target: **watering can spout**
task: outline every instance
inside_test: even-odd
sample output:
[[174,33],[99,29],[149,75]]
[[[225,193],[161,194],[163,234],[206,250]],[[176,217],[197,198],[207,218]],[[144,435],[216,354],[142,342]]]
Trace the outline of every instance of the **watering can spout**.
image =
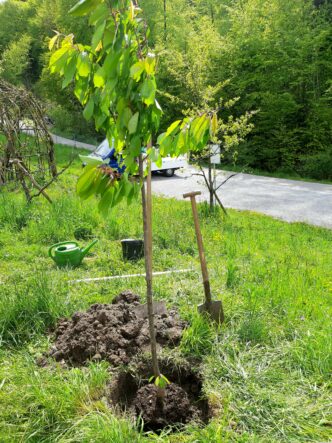
[[89,245],[84,248],[81,249],[82,258],[86,257],[85,256],[89,251],[98,241],[98,239],[95,240]]

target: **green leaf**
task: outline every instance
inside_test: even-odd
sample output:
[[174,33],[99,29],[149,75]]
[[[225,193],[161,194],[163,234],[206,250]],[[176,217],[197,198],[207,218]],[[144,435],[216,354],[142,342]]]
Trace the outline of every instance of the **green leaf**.
[[176,145],[176,154],[179,155],[184,152],[186,152],[187,146],[186,142],[187,140],[187,132],[185,131],[180,131],[180,132],[177,138]]
[[134,134],[136,132],[138,123],[139,116],[139,112],[136,112],[131,118],[128,123],[128,126],[129,134]]
[[70,9],[69,13],[74,15],[77,16],[82,16],[87,14],[94,10],[103,0],[80,0],[75,6]]
[[155,81],[150,79],[146,79],[143,84],[140,93],[141,91],[141,96],[145,104],[150,105],[154,104],[156,89],[156,85]]
[[96,88],[100,88],[104,87],[105,83],[105,79],[106,75],[105,71],[103,67],[100,67],[94,75],[93,82],[94,80],[94,85]]
[[110,180],[109,176],[105,175],[104,175],[101,180],[96,190],[96,195],[98,195],[102,196],[110,184],[111,183]]
[[109,48],[112,44],[114,39],[114,34],[115,34],[113,26],[112,28],[110,28],[109,27],[105,29],[103,39],[103,45],[104,49],[105,49]]
[[216,134],[218,127],[218,121],[217,114],[215,113],[213,113],[213,115],[211,119],[210,126],[210,135],[213,136]]
[[55,35],[50,39],[48,47],[50,51],[52,50],[55,44],[59,37],[59,34],[58,33]]
[[89,57],[87,53],[85,53],[83,52],[79,54],[77,66],[77,70],[78,74],[82,77],[88,77],[89,73],[90,75],[91,66]]
[[115,190],[113,199],[112,203],[112,207],[114,207],[118,204],[119,204],[122,199],[124,196],[124,192],[123,181],[121,180],[115,183]]
[[129,192],[127,198],[127,203],[129,206],[132,202],[134,198],[135,194],[135,187],[133,186]]
[[140,189],[140,185],[136,183],[133,183],[132,189],[130,191],[127,197],[127,203],[129,206],[132,202],[134,198],[135,200],[138,196]]
[[160,154],[158,158],[155,162],[156,166],[159,168],[163,167],[162,166],[162,157]]
[[49,65],[51,66],[55,64],[68,50],[68,47],[61,47],[52,54],[50,58]]
[[121,179],[123,191],[124,196],[127,196],[131,189],[132,185],[128,178],[128,173],[126,172],[125,171],[122,175]]
[[64,79],[62,83],[62,88],[63,88],[67,87],[69,83],[73,80],[74,75],[76,71],[77,58],[75,54],[69,61],[64,69]]
[[157,144],[160,145],[163,143],[163,142],[168,136],[166,132],[162,133],[158,136],[157,140]]
[[168,385],[166,384],[170,384],[170,382],[164,375],[160,374],[160,376],[155,377],[155,384],[158,388],[163,389]]
[[147,73],[149,76],[154,74],[155,73],[156,59],[154,54],[152,54],[147,57],[145,61],[145,69]]
[[167,156],[172,150],[172,145],[173,145],[172,141],[172,137],[168,136],[167,136],[162,139],[162,140],[159,144],[159,145],[161,156]]
[[172,134],[179,125],[181,122],[181,120],[176,120],[178,121],[173,122],[168,128],[166,132],[167,136],[168,135]]
[[88,79],[83,77],[81,77],[76,81],[75,85],[74,92],[75,95],[82,105],[84,105],[86,103],[87,99],[87,94],[89,83],[88,84]]
[[116,77],[117,75],[117,70],[116,70],[121,54],[121,52],[115,52],[111,51],[106,57],[103,66],[108,77]]
[[107,6],[105,3],[101,3],[101,4],[97,6],[90,16],[89,19],[89,24],[91,25],[95,25],[98,21],[102,19],[106,19],[109,14],[109,11]]
[[129,121],[130,121],[132,117],[132,113],[129,107],[125,107],[121,113],[119,113],[119,120],[122,127],[127,127],[128,129]]
[[101,25],[98,26],[93,35],[92,40],[91,46],[93,50],[97,50],[96,49],[99,45],[102,39],[106,24],[106,21],[103,21]]
[[97,167],[95,166],[86,166],[86,167],[83,173],[79,178],[77,182],[76,190],[78,195],[83,198],[89,190],[93,183],[93,180],[95,176],[97,171]]
[[155,99],[155,105],[158,110],[162,112],[162,109],[158,101]]
[[121,96],[120,96],[117,104],[116,109],[119,115],[120,115],[127,106],[128,104],[128,102],[125,97]]
[[130,149],[132,153],[133,156],[136,157],[140,155],[141,151],[141,145],[142,147],[141,138],[138,136],[140,135],[137,135],[133,136],[130,142]]
[[102,196],[100,201],[98,205],[98,210],[105,218],[108,214],[109,209],[112,204],[114,195],[114,191],[115,191],[113,186],[110,186]]
[[[159,128],[161,116],[162,115],[162,111],[156,107],[156,105],[152,107],[151,116],[151,121],[156,131]],[[156,103],[156,100],[155,101]]]
[[94,108],[94,102],[93,97],[90,97],[90,98],[83,112],[83,115],[86,120],[92,119],[91,118],[93,114]]
[[130,77],[133,78],[137,83],[140,79],[141,75],[145,69],[145,63],[142,61],[140,61],[131,66],[130,71]]
[[63,67],[66,63],[70,55],[71,50],[68,46],[64,46],[59,49],[53,53],[50,59],[49,63],[50,69],[51,67],[51,72],[60,72]]
[[160,156],[159,151],[159,150],[153,147],[151,148],[149,149],[151,150],[148,150],[149,155],[151,159],[151,161],[155,162],[159,157]]
[[107,115],[104,113],[99,113],[95,118],[95,125],[97,130],[99,130],[102,126],[106,120],[107,119]]
[[207,134],[204,133],[208,130],[209,130],[210,125],[210,121],[208,117],[206,116],[205,115],[202,123],[196,131],[195,135],[196,141],[197,143],[201,142],[202,138]]

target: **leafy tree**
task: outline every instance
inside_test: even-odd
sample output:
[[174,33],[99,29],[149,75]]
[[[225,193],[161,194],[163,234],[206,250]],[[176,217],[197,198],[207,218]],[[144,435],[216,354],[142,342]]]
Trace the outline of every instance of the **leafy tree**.
[[31,39],[28,35],[24,35],[18,40],[13,42],[3,51],[2,56],[0,62],[0,73],[3,78],[9,82],[13,84],[22,84],[25,77],[30,64],[29,53],[31,46]]
[[[213,87],[230,79],[229,83],[223,91],[224,98],[241,97],[234,108],[235,116],[239,117],[247,110],[261,110],[254,118],[255,128],[247,140],[239,145],[239,163],[272,171],[282,169],[321,178],[332,178],[330,170],[327,165],[332,157],[331,139],[332,127],[331,101],[332,55],[331,51],[332,17],[332,5],[330,1],[300,0],[289,1],[283,0],[171,0],[139,0],[150,29],[149,41],[155,48],[158,55],[158,70],[155,76],[160,90],[159,100],[164,112],[162,124],[163,130],[175,118],[181,119],[200,100],[197,92],[202,81]],[[75,130],[91,134],[91,126],[85,125],[80,116],[82,107],[71,99],[71,95],[55,87],[45,67],[48,63],[47,44],[54,28],[65,35],[72,31],[83,45],[91,42],[92,28],[86,16],[75,18],[66,12],[77,0],[7,0],[0,4],[0,56],[25,35],[32,39],[24,64],[29,66],[21,78],[49,103],[57,115],[61,116],[59,109],[64,109],[64,114],[73,116],[73,123],[79,122]],[[165,40],[165,22],[167,32]]]
[[[82,0],[70,11],[75,15],[89,15],[89,22],[94,28],[90,46],[76,43],[72,34],[63,37],[57,34],[51,39],[49,46],[51,50],[57,44],[58,48],[52,55],[50,59],[51,72],[60,74],[62,78],[62,86],[66,87],[73,82],[75,96],[84,107],[84,115],[86,119],[93,119],[97,130],[101,130],[106,134],[110,144],[114,143],[116,151],[126,167],[126,171],[121,177],[108,166],[88,166],[77,183],[77,191],[82,198],[86,199],[93,195],[100,195],[99,210],[106,214],[109,207],[113,207],[126,197],[129,204],[141,188],[145,255],[148,316],[154,377],[158,385],[159,398],[163,396],[165,381],[159,371],[154,324],[152,285],[152,208],[151,185],[151,161],[160,162],[163,155],[178,155],[191,149],[195,150],[200,149],[205,145],[209,137],[214,135],[217,118],[215,113],[204,113],[199,116],[173,122],[166,132],[158,136],[159,152],[154,148],[152,143],[156,138],[162,112],[159,104],[156,99],[157,88],[155,75],[156,69],[156,58],[148,46],[148,29],[145,22],[141,18],[141,11],[137,4],[129,0],[116,0],[110,3],[99,0]],[[140,181],[139,185],[129,174],[133,175],[139,172]],[[144,177],[147,173],[147,189],[145,189]],[[142,152],[142,147],[147,147],[146,151]],[[146,173],[144,169],[144,159],[146,163]]]
[[326,114],[322,99],[325,93],[327,80],[331,74],[331,53],[326,44],[328,38],[326,12],[322,10],[318,12],[313,7],[311,1],[296,0],[290,3],[285,0],[273,0],[268,3],[261,0],[249,0],[239,3],[235,3],[229,7],[228,13],[231,24],[225,37],[225,50],[221,58],[221,63],[225,68],[226,75],[231,79],[230,93],[243,97],[240,107],[260,109],[255,120],[255,129],[249,143],[239,156],[240,160],[265,170],[274,170],[279,169],[300,171],[302,161],[324,146],[329,146],[328,138],[332,127],[324,117],[325,130],[320,132],[319,127],[311,124],[312,119],[319,120]]
[[27,26],[29,19],[34,13],[33,7],[31,6],[30,2],[26,2],[14,0],[8,0],[0,4],[0,52],[4,51],[8,47],[10,43],[14,42],[20,39],[23,34],[27,33]]

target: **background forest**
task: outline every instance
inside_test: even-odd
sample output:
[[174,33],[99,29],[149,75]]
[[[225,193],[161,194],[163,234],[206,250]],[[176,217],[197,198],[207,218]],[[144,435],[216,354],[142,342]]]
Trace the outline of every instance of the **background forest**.
[[[255,127],[245,143],[238,147],[237,164],[270,172],[279,171],[317,179],[332,180],[332,1],[324,0],[140,0],[140,4],[144,11],[151,30],[150,41],[159,53],[158,83],[160,90],[160,100],[165,113],[164,124],[202,106],[206,99],[212,95],[217,99],[221,96],[226,100],[238,98],[231,112],[240,115],[247,111],[257,111],[253,119]],[[103,138],[102,134],[96,134],[94,128],[83,119],[81,109],[70,88],[62,91],[60,81],[50,76],[47,66],[49,54],[48,43],[55,29],[66,34],[73,32],[79,40],[89,42],[92,33],[85,19],[72,18],[67,12],[77,0],[7,0],[0,4],[0,76],[13,84],[23,84],[48,104],[48,114],[56,124],[54,130],[65,135],[88,141]],[[225,158],[225,164],[234,160]]]

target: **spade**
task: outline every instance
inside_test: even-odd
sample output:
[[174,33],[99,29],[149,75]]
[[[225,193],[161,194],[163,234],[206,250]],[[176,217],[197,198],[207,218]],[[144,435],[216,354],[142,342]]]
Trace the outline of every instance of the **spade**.
[[205,296],[205,302],[197,307],[200,313],[208,313],[212,319],[218,323],[222,323],[224,320],[224,315],[222,303],[220,300],[213,301],[211,295],[210,285],[207,267],[204,250],[202,236],[200,228],[197,207],[196,201],[195,197],[202,194],[199,190],[195,192],[190,192],[183,195],[183,198],[190,198],[191,202],[194,221],[196,235],[199,253],[201,268],[203,279],[204,290]]

